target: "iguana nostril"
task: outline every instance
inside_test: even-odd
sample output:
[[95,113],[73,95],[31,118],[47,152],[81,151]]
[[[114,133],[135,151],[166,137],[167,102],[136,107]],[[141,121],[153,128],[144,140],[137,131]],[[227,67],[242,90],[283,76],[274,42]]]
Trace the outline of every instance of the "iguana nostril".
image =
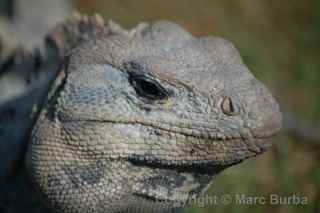
[[230,97],[225,97],[222,102],[221,105],[222,110],[224,114],[231,116],[234,116],[239,114],[239,110],[237,106]]

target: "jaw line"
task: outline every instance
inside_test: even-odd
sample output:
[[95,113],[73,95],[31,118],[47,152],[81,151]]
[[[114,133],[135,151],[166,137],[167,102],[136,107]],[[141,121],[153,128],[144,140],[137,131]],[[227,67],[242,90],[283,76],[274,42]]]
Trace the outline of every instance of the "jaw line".
[[183,127],[179,127],[179,125],[171,123],[167,123],[160,121],[147,121],[143,119],[131,118],[133,119],[103,119],[74,119],[63,121],[61,122],[66,123],[81,122],[104,123],[117,124],[132,125],[139,125],[158,130],[164,131],[170,133],[174,133],[182,135],[187,137],[191,137],[198,138],[206,140],[225,141],[239,139],[245,139],[239,135],[235,136],[227,136],[220,133],[216,128],[210,127],[210,125],[205,126],[193,125],[197,128]]
[[149,161],[140,156],[130,156],[129,158],[128,156],[128,161],[133,165],[139,167],[146,167],[154,169],[165,170],[172,170],[177,172],[177,174],[184,173],[194,174],[199,175],[208,175],[213,177],[214,176],[218,174],[225,169],[235,164],[240,163],[240,162],[235,163],[231,165],[232,164],[226,165],[214,165],[212,162],[208,163],[203,163],[181,164],[171,164],[163,162],[161,162]]
[[[262,137],[250,137],[246,138],[242,137],[231,137],[227,138],[215,137],[204,137],[201,135],[197,135],[186,133],[183,128],[173,128],[176,126],[164,126],[159,122],[152,122],[140,121],[136,119],[129,120],[113,119],[80,119],[76,120],[72,120],[64,121],[64,123],[82,122],[103,123],[119,124],[130,125],[140,125],[149,128],[151,128],[169,133],[173,133],[182,135],[188,137],[193,137],[199,139],[205,140],[220,141],[228,141],[228,142],[237,140],[243,142],[246,146],[249,151],[254,155],[260,154],[266,150],[272,144],[268,142],[270,138],[272,138],[274,134],[269,136],[266,135]],[[231,166],[239,163],[252,156],[241,159],[235,161],[231,163],[225,165],[217,164],[212,160],[208,160],[204,163],[200,162],[185,163],[181,164],[181,162],[166,162],[168,163],[157,161],[151,161],[145,158],[146,156],[131,155],[123,158],[136,165],[143,166],[151,166],[165,169],[174,169],[173,167],[177,168],[176,170],[183,172],[184,171],[188,171],[192,174],[191,170],[197,172],[193,172],[193,173],[215,175],[217,170],[221,171]],[[204,168],[210,168],[211,172],[204,172],[200,171]],[[212,131],[216,131],[213,128]],[[180,129],[181,131],[177,131]],[[259,141],[259,143],[256,142]]]

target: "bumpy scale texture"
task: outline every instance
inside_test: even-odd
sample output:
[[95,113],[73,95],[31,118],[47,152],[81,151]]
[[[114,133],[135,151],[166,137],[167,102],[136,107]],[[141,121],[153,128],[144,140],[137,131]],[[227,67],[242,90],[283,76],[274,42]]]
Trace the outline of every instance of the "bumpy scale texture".
[[111,22],[69,49],[65,65],[52,85],[32,132],[28,149],[27,162],[30,175],[36,187],[54,211],[65,213],[171,212],[181,207],[188,206],[192,200],[207,189],[214,176],[224,169],[263,152],[270,144],[270,139],[281,127],[281,117],[277,103],[262,83],[255,78],[243,63],[237,51],[229,41],[215,37],[206,37],[196,38],[174,23],[162,21],[151,24],[140,24],[129,32]]

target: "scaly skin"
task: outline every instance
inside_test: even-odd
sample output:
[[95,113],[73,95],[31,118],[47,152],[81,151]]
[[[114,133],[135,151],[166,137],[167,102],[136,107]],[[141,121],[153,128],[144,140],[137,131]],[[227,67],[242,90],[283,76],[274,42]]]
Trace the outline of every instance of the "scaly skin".
[[269,139],[281,128],[281,116],[277,103],[265,87],[254,77],[243,63],[237,51],[232,44],[222,38],[212,37],[195,38],[176,24],[169,22],[158,22],[152,25],[141,24],[129,32],[112,22],[98,34],[82,42],[70,51],[69,58],[51,88],[49,94],[33,129],[28,150],[27,162],[31,178],[48,203],[55,211],[65,213],[106,212],[110,213],[131,212],[170,212],[180,207],[188,206],[189,201],[205,191],[215,175],[224,169],[263,152],[270,144]]

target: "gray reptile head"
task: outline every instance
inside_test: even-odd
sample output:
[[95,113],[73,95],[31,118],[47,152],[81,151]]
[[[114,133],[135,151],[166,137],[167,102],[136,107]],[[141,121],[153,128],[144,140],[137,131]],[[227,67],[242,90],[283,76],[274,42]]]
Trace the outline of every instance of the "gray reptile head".
[[108,30],[95,38],[83,43],[72,51],[67,66],[63,69],[55,82],[45,105],[33,130],[28,155],[28,163],[31,175],[36,185],[54,208],[61,212],[159,212],[185,205],[205,190],[215,175],[224,169],[263,152],[270,144],[269,139],[281,128],[281,116],[278,105],[265,86],[254,77],[243,63],[237,51],[232,44],[222,38],[210,37],[196,38],[175,24],[168,22],[159,22],[152,25],[143,24],[130,31],[126,31],[111,23]]

